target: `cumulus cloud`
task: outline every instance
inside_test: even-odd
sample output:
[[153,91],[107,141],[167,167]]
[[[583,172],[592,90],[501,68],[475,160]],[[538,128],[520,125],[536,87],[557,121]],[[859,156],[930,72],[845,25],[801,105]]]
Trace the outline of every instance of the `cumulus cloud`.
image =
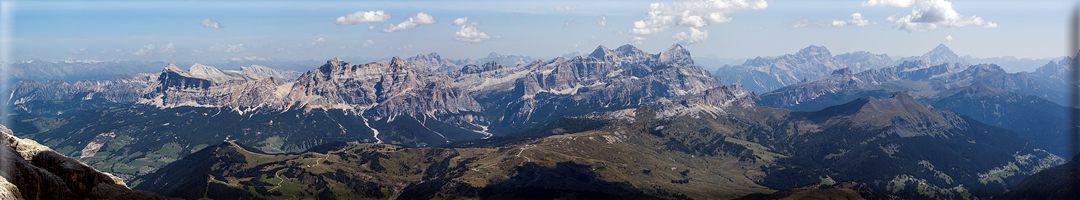
[[234,53],[241,52],[245,50],[243,44],[230,45],[216,44],[209,47],[208,46],[208,50],[211,52],[217,52]]
[[483,32],[480,32],[477,27],[481,23],[475,22],[469,23],[471,24],[462,25],[460,30],[454,33],[453,38],[458,41],[466,42],[471,43],[476,43],[492,38]]
[[362,43],[362,47],[360,48],[365,48],[369,46],[375,42],[372,40],[366,40],[366,41]]
[[151,56],[157,54],[171,54],[176,52],[174,48],[174,43],[168,43],[164,45],[160,45],[148,44],[137,50],[129,51],[130,55],[141,56]]
[[792,28],[799,28],[808,27],[812,21],[810,19],[803,17],[798,17],[794,22],[794,23],[792,26]]
[[894,29],[909,31],[924,31],[935,30],[938,25],[949,27],[961,27],[971,25],[980,26],[984,28],[996,28],[998,25],[992,22],[986,21],[980,17],[974,16],[966,17],[959,14],[954,8],[951,2],[944,0],[870,0],[863,2],[863,6],[872,6],[909,7],[913,7],[911,13],[905,16],[896,15],[888,17],[886,21],[895,22]]
[[390,26],[382,30],[388,33],[413,28],[419,25],[426,24],[432,24],[437,22],[431,15],[421,12],[418,13],[411,16],[403,22],[399,24],[395,25],[391,24]]
[[696,27],[704,27],[712,24],[730,22],[732,19],[726,15],[746,9],[761,10],[767,8],[768,4],[765,0],[688,0],[686,1],[678,1],[670,4],[660,3],[655,3],[651,4],[645,18],[638,21],[634,21],[629,33],[639,35],[647,35],[660,32],[673,26]]
[[704,41],[708,36],[708,31],[700,31],[696,28],[692,27],[689,27],[690,33],[684,32],[680,32],[671,37],[674,38],[685,44],[695,44]]
[[944,38],[948,41],[952,41],[953,39],[954,38],[950,35],[949,35]]
[[217,29],[223,28],[223,26],[215,20],[212,19],[208,17],[203,19],[202,19],[200,24],[205,27]]
[[873,25],[877,24],[876,22],[872,22],[866,19],[859,13],[855,13],[851,15],[851,18],[845,21],[839,20],[835,20],[832,22],[832,26],[842,27],[843,26],[849,25],[860,26]]
[[316,45],[321,43],[325,41],[325,39],[320,37],[321,38],[318,38],[312,42],[311,41],[311,45]]
[[467,17],[462,17],[464,18],[458,18],[453,21],[452,25],[457,26],[463,25],[467,23],[468,20]]
[[383,22],[388,20],[392,17],[390,14],[381,10],[376,10],[374,11],[358,11],[354,13],[344,16],[336,18],[334,22],[335,24],[344,25],[351,25],[372,22]]
[[914,2],[913,0],[866,0],[868,1],[862,3],[862,6],[866,7],[883,6],[887,6],[891,7],[902,8],[911,6]]
[[579,8],[576,6],[565,6],[563,7],[556,7],[556,10],[559,11],[575,11]]
[[602,15],[598,17],[597,16],[596,21],[597,25],[606,27],[606,16],[604,15]]
[[642,36],[631,36],[631,42],[635,43],[636,44],[642,44],[642,43],[646,38]]

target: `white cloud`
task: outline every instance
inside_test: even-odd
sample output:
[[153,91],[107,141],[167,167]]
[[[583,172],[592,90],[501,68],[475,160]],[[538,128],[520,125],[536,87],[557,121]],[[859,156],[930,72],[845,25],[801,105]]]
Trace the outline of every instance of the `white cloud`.
[[579,8],[576,6],[566,6],[564,7],[556,7],[556,10],[559,11],[575,11]]
[[360,48],[365,48],[369,46],[375,42],[372,40],[366,40],[366,41],[362,43],[362,47]]
[[376,30],[377,26],[375,25],[369,25],[368,28],[370,30]]
[[576,25],[577,25],[576,21],[572,20],[569,20],[564,23],[564,27],[562,28],[571,28]]
[[477,27],[480,23],[476,22],[469,23],[471,24],[462,25],[459,31],[455,32],[453,36],[455,40],[465,42],[472,43],[476,43],[492,38],[485,33],[479,31]]
[[223,26],[215,20],[212,19],[208,17],[201,20],[201,24],[202,26],[211,28],[218,29],[223,28]]
[[684,1],[678,1],[670,4],[660,3],[652,3],[644,19],[638,21],[634,21],[629,33],[639,35],[647,35],[660,32],[673,26],[696,27],[704,27],[712,24],[730,22],[732,19],[726,15],[746,9],[761,10],[767,8],[768,4],[765,0],[688,0]]
[[391,24],[390,26],[382,30],[388,33],[413,28],[419,25],[426,24],[432,24],[437,22],[431,15],[421,12],[418,13],[411,16],[405,21],[399,24],[395,25]]
[[954,38],[950,35],[949,35],[944,38],[948,41],[952,41],[953,39]]
[[316,45],[321,43],[325,41],[325,39],[320,37],[321,38],[317,38],[315,41],[311,42],[311,45]]
[[833,20],[832,24],[830,25],[840,27],[848,25],[863,26],[870,25],[874,25],[878,24],[876,22],[872,22],[866,19],[859,13],[855,13],[851,15],[851,18],[845,21],[839,20]]
[[174,43],[168,43],[164,45],[158,45],[148,44],[137,50],[129,51],[130,54],[137,56],[151,56],[157,54],[171,54],[176,52],[174,48]]
[[913,4],[913,0],[869,0],[867,1],[862,3],[862,6],[868,7],[881,6],[897,7],[898,8],[908,7],[912,5]]
[[642,36],[631,36],[631,42],[635,43],[636,44],[642,44],[642,43],[646,38]]
[[602,15],[597,18],[596,17],[596,22],[599,26],[603,26],[606,27],[606,16],[604,15]]
[[463,25],[467,23],[468,20],[467,17],[462,17],[464,18],[458,18],[453,21],[452,25],[457,26]]
[[334,22],[335,24],[344,25],[351,25],[364,23],[371,22],[383,22],[388,20],[392,17],[390,14],[381,10],[377,10],[373,11],[358,11],[354,13],[344,16],[336,18]]
[[903,7],[913,7],[910,15],[903,16],[895,15],[887,18],[887,20],[895,23],[893,28],[910,32],[913,31],[927,31],[936,29],[938,24],[949,27],[961,27],[971,25],[980,26],[984,28],[995,28],[999,25],[995,23],[987,21],[979,17],[975,16],[966,17],[959,14],[954,8],[951,2],[944,0],[910,0],[906,1],[896,0],[870,0],[863,2],[863,6],[880,6]]
[[695,44],[704,41],[708,36],[708,31],[700,31],[693,27],[689,27],[690,33],[684,32],[680,32],[676,34],[672,37],[680,41],[685,44]]
[[244,51],[245,49],[242,44],[230,45],[216,44],[209,47],[208,48],[209,51],[214,52],[235,53]]
[[811,21],[810,19],[803,17],[798,17],[797,19],[792,26],[792,28],[800,28],[807,27],[810,25]]
[[173,43],[169,43],[160,47],[159,53],[174,53],[177,51],[175,51]]

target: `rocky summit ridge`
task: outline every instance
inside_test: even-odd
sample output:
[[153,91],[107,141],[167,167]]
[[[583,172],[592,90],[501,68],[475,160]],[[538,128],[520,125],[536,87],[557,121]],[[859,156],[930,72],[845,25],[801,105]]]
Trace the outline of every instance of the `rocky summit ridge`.
[[[511,133],[531,129],[565,117],[663,104],[688,98],[711,89],[717,94],[735,94],[740,99],[755,96],[738,86],[721,87],[721,80],[695,64],[689,51],[677,44],[653,55],[628,44],[612,49],[599,45],[593,53],[568,59],[537,60],[522,64],[508,64],[492,61],[480,64],[468,64],[455,71],[441,73],[429,65],[441,59],[437,54],[427,54],[408,59],[395,57],[386,62],[354,63],[335,58],[316,68],[292,77],[293,73],[256,66],[246,67],[240,71],[219,69],[197,63],[185,71],[170,63],[159,73],[140,75],[138,80],[119,91],[126,98],[98,103],[63,97],[40,98],[33,96],[24,96],[18,101],[27,107],[46,107],[27,102],[47,104],[47,100],[68,100],[70,110],[89,110],[121,106],[127,103],[153,107],[161,110],[197,108],[220,109],[250,118],[256,115],[264,116],[259,123],[274,124],[270,117],[298,111],[305,117],[327,111],[342,112],[342,116],[326,116],[302,126],[322,127],[320,119],[342,126],[331,127],[329,135],[343,134],[349,141],[402,142],[406,145],[437,145],[458,141]],[[77,88],[60,91],[55,96],[75,96],[97,88]],[[507,56],[494,54],[488,57],[511,59]],[[296,150],[304,144],[295,144],[287,149]],[[268,138],[256,135],[252,140],[261,141]],[[215,112],[211,118],[224,116]],[[251,130],[241,129],[244,135]],[[423,130],[405,130],[418,127]],[[398,122],[403,116],[407,120]]]

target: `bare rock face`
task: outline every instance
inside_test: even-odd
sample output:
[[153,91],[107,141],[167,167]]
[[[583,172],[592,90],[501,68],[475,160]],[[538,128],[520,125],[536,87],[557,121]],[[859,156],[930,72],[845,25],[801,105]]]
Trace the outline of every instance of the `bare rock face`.
[[479,105],[461,91],[450,87],[449,78],[430,69],[415,66],[395,57],[391,62],[385,63],[354,64],[338,59],[329,60],[325,65],[301,75],[294,82],[284,82],[274,78],[256,79],[241,73],[226,72],[199,65],[193,66],[191,71],[184,71],[170,65],[166,67],[149,89],[140,103],[156,105],[163,108],[183,106],[226,107],[242,110],[251,109],[267,109],[272,112],[293,108],[309,109],[313,108],[349,110],[379,119],[401,115],[409,115],[418,116],[480,111]]
[[[319,67],[289,79],[286,73],[259,66],[250,66],[241,71],[221,70],[197,63],[185,71],[169,63],[160,73],[146,77],[141,91],[133,89],[127,93],[141,97],[133,102],[163,109],[186,107],[224,108],[243,115],[255,113],[281,113],[298,110],[308,114],[312,109],[344,111],[344,115],[361,116],[361,129],[368,129],[373,136],[380,143],[384,137],[397,137],[387,131],[401,133],[430,132],[427,144],[434,144],[514,132],[539,126],[560,118],[591,113],[657,105],[689,97],[722,85],[720,79],[695,64],[688,50],[677,44],[657,54],[649,54],[631,45],[625,45],[613,50],[601,45],[590,54],[569,59],[561,58],[545,61],[521,62],[526,57],[491,54],[486,59],[491,61],[480,64],[467,64],[459,70],[443,74],[433,70],[435,64],[443,65],[448,62],[436,54],[419,55],[407,61],[396,57],[387,62],[359,64],[333,58]],[[403,131],[415,126],[405,122],[393,123],[400,116],[407,116],[422,126],[423,130]],[[340,126],[343,132],[357,131]],[[503,59],[510,63],[497,62]],[[352,123],[335,121],[330,123]]]
[[236,72],[226,73],[211,67],[200,65],[191,66],[191,71],[184,71],[170,64],[159,74],[155,82],[151,82],[143,92],[143,97],[138,101],[139,103],[156,105],[160,107],[194,106],[207,107],[257,107],[269,104],[280,107],[276,100],[283,98],[278,95],[273,95],[280,85],[285,84],[272,78],[255,79]]
[[76,160],[59,154],[46,147],[27,139],[20,139],[12,135],[12,131],[0,125],[0,194],[0,198],[27,199],[169,199],[149,192],[129,190],[120,178],[98,171]]
[[405,59],[407,60],[405,61],[416,66],[424,67],[429,69],[436,70],[445,67],[457,67],[456,63],[454,63],[448,60],[444,60],[438,53],[433,53],[426,54],[419,54],[413,57]]
[[[192,89],[199,90],[208,89],[213,86],[228,84],[233,81],[239,82],[264,80],[269,82],[294,80],[302,73],[294,71],[279,70],[256,65],[244,67],[242,71],[228,70],[220,70],[212,67],[199,64],[192,65],[187,72],[170,63],[159,73],[152,74],[146,73],[139,74],[133,77],[127,76],[118,76],[108,80],[84,80],[76,82],[53,80],[43,83],[31,80],[24,80],[12,85],[13,94],[8,103],[14,105],[15,109],[38,115],[58,115],[72,111],[97,109],[137,102],[150,93],[164,91],[170,88],[179,90]],[[189,105],[200,105],[190,98],[180,98]]]
[[289,81],[294,80],[304,73],[290,70],[285,70],[275,69],[263,66],[257,65],[252,65],[245,67],[240,67],[243,69],[240,71],[244,76],[251,77],[257,79],[272,78],[283,81]]
[[327,108],[350,109],[365,113],[377,120],[388,117],[395,117],[399,115],[428,116],[480,111],[481,107],[461,90],[451,87],[450,78],[426,68],[416,67],[396,57],[388,63],[353,64],[337,59],[330,60],[323,66],[303,74],[287,94],[288,100],[302,106]]
[[701,112],[706,112],[715,115],[723,115],[727,114],[726,109],[733,107],[749,107],[753,106],[757,96],[752,92],[745,89],[738,84],[734,84],[730,86],[722,86],[707,90],[703,93],[694,96],[677,102],[662,105],[657,108],[656,118],[669,118],[681,116],[697,114]]
[[535,61],[519,67],[498,67],[494,65],[467,67],[459,72],[450,74],[456,86],[467,90],[487,109],[500,112],[488,112],[487,118],[492,125],[498,127],[516,127],[527,128],[563,117],[582,115],[598,111],[609,111],[655,105],[691,96],[721,85],[721,81],[698,66],[694,66],[689,52],[678,44],[658,54],[649,54],[630,45],[625,45],[613,50],[601,45],[588,55],[571,58],[556,58],[550,61]]

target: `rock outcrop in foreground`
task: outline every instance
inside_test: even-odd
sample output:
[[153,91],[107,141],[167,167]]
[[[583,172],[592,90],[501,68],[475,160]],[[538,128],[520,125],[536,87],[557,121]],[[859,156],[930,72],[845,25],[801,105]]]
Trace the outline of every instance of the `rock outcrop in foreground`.
[[106,173],[98,171],[74,159],[64,156],[53,151],[49,148],[29,139],[20,139],[14,136],[10,130],[0,124],[0,199],[171,199],[146,191],[138,191],[129,189],[121,179]]

